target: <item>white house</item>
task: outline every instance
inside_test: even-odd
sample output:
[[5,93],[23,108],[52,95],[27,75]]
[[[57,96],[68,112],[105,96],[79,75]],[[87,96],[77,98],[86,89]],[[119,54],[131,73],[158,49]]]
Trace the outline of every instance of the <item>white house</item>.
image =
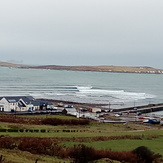
[[26,111],[41,110],[39,109],[43,110],[48,108],[46,107],[51,107],[52,105],[51,103],[46,101],[34,99],[32,96],[7,96],[3,97],[0,97],[0,111],[7,111],[5,112],[12,111]]
[[6,111],[17,110],[18,108],[18,104],[15,99],[8,99],[8,100],[4,97],[0,100],[0,104],[1,108],[0,106],[0,111]]

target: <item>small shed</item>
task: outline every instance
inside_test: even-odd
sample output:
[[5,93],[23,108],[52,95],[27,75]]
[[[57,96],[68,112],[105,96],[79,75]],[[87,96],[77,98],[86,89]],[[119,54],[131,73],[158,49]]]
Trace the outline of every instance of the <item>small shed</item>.
[[76,116],[77,114],[77,110],[74,108],[64,108],[62,111],[63,114],[67,115],[67,114]]
[[90,108],[90,112],[95,113],[101,113],[101,108]]

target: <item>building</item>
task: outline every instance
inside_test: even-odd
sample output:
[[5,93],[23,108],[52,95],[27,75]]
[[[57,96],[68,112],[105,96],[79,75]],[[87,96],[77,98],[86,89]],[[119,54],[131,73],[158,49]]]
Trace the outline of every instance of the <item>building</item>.
[[95,113],[101,113],[101,108],[90,108],[90,112]]
[[77,116],[77,110],[74,108],[64,108],[62,111],[62,113],[66,115],[70,115]]
[[45,110],[49,107],[53,107],[52,103],[42,100],[38,100],[34,98],[31,96],[6,96],[4,97],[0,97],[0,111],[2,112],[19,111],[28,111],[41,110]]

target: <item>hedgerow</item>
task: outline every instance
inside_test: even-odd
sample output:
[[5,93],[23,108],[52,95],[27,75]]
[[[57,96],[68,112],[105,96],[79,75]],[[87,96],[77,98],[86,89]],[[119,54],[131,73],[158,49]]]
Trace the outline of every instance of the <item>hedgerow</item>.
[[80,119],[67,119],[51,118],[44,118],[44,119],[42,118],[38,119],[34,118],[30,118],[14,117],[0,116],[0,122],[16,123],[23,124],[30,124],[43,125],[41,124],[48,125],[87,125],[91,122],[88,120],[84,119],[78,120]]

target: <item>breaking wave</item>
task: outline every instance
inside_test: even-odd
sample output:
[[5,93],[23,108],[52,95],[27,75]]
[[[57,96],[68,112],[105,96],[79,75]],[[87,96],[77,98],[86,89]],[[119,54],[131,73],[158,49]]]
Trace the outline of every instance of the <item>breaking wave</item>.
[[80,92],[76,92],[76,94],[80,95],[95,96],[104,97],[108,97],[106,96],[111,97],[116,99],[127,100],[137,100],[142,99],[153,98],[156,96],[149,94],[143,93],[129,92],[122,90],[110,90],[98,89],[94,89],[91,87],[77,87],[79,91]]
[[[121,102],[123,103],[137,100],[138,102],[142,103],[142,101],[148,103],[151,98],[151,102],[159,101],[159,102],[163,100],[163,89],[161,84],[162,82],[162,78],[159,74],[153,78],[153,76],[137,74],[113,74],[107,73],[81,72],[59,71],[48,71],[24,69],[16,69],[0,68],[1,72],[0,85],[0,96],[30,95],[37,98],[47,98],[51,99],[71,101],[75,102],[108,104],[108,102]],[[143,80],[146,80],[146,82],[142,83]]]

